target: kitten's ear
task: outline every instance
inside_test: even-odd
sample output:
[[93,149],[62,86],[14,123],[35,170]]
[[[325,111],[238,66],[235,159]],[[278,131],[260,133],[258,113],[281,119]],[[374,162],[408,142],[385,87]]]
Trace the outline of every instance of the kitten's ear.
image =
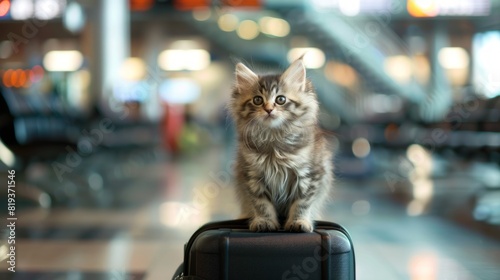
[[306,81],[306,70],[305,65],[303,61],[303,56],[293,62],[281,76],[281,80],[287,85],[297,90],[301,91],[305,91]]
[[236,78],[236,84],[237,88],[253,86],[252,85],[258,82],[258,76],[252,71],[242,63],[238,63],[236,66],[236,72],[235,70]]

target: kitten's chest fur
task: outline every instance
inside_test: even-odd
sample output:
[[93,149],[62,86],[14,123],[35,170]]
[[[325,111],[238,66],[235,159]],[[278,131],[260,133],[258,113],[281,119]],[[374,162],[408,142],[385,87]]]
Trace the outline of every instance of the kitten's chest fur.
[[250,167],[257,176],[262,180],[264,189],[263,192],[275,205],[279,213],[286,213],[289,206],[288,202],[295,199],[299,195],[298,182],[300,175],[307,172],[307,161],[288,154],[273,153],[267,154],[261,154],[253,153],[248,155],[250,160]]
[[302,133],[295,134],[279,135],[280,138],[271,136],[263,137],[249,145],[245,154],[246,159],[252,174],[262,180],[265,194],[275,205],[279,213],[285,214],[289,206],[289,202],[297,198],[300,192],[298,185],[299,178],[300,178],[309,171],[311,164],[311,159],[312,143],[306,134]]

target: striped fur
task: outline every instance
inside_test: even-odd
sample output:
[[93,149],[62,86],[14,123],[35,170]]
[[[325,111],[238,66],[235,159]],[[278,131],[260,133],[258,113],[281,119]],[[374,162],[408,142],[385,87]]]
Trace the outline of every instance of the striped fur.
[[[272,75],[258,76],[241,63],[236,66],[236,84],[229,106],[236,123],[239,141],[235,171],[237,193],[242,205],[242,216],[251,218],[250,229],[254,231],[270,231],[279,229],[279,218],[286,219],[285,230],[307,232],[313,231],[312,220],[317,217],[320,208],[326,199],[333,182],[332,155],[322,134],[317,125],[318,104],[315,92],[310,82],[306,79],[303,61],[299,58],[282,75]],[[255,95],[263,98],[262,104],[256,105],[254,101]],[[278,104],[277,96],[284,96],[287,101],[283,104]]]

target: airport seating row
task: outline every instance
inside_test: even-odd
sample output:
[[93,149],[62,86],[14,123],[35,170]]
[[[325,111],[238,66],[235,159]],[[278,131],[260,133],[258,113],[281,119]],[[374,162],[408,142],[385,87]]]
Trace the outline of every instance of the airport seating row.
[[[0,91],[0,142],[14,157],[14,162],[8,158],[0,159],[9,169],[15,169],[18,175],[18,187],[22,189],[27,204],[34,204],[45,207],[58,206],[76,207],[87,204],[96,204],[103,207],[113,202],[113,198],[106,194],[109,190],[107,186],[121,185],[133,182],[131,169],[137,164],[144,164],[148,161],[155,160],[156,154],[144,151],[157,141],[157,128],[154,124],[134,123],[127,122],[102,115],[87,116],[66,105],[58,97],[25,94],[3,87]],[[6,156],[5,151],[1,156]]]

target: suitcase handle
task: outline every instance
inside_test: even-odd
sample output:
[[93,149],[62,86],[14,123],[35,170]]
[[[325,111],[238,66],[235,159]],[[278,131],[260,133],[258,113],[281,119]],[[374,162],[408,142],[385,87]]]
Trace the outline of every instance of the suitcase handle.
[[[224,221],[212,222],[206,224],[199,228],[191,237],[188,242],[185,246],[184,251],[184,264],[183,275],[187,275],[180,278],[181,279],[194,279],[192,278],[188,278],[189,254],[188,254],[194,242],[198,235],[205,231],[210,230],[215,230],[224,228],[233,229],[249,229],[249,219],[237,219],[235,220],[228,220]],[[337,230],[343,233],[348,239],[350,243],[354,261],[354,279],[356,279],[355,258],[353,242],[349,233],[345,228],[340,225],[336,223],[324,221],[315,221],[315,230],[319,229],[323,229],[330,230],[330,229]]]

